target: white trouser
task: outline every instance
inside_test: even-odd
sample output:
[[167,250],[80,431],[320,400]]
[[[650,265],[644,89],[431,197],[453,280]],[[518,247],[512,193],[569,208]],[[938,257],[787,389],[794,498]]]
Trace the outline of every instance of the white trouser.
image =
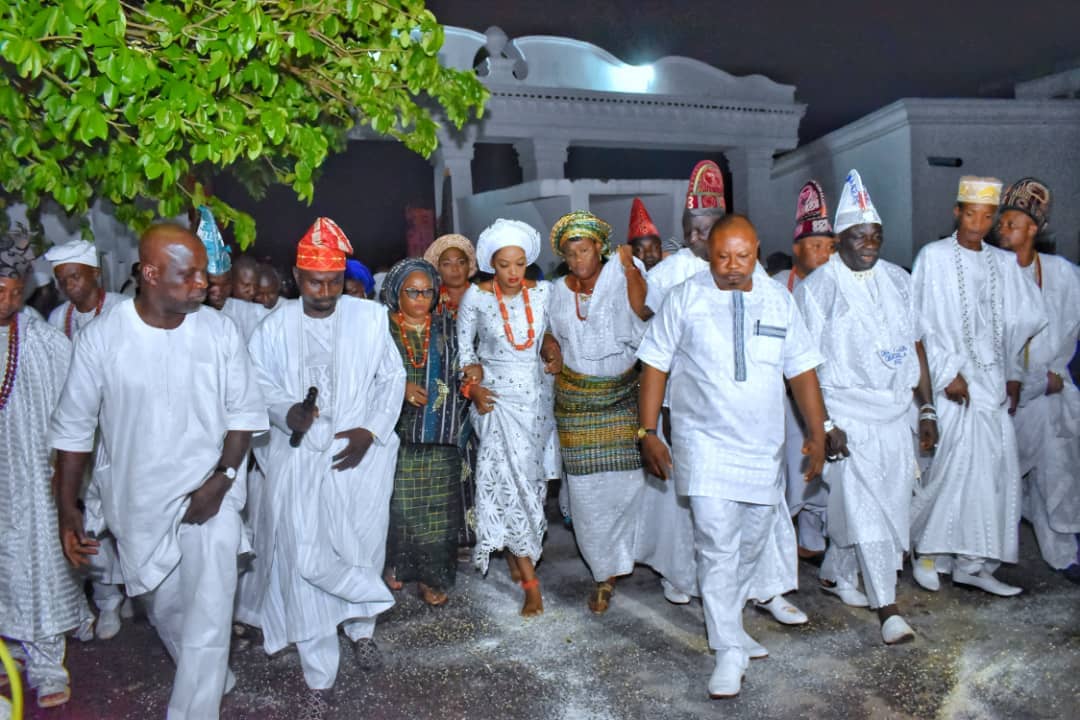
[[709,646],[718,652],[742,652],[744,660],[742,614],[759,561],[771,536],[777,506],[749,504],[715,497],[691,496],[699,582],[705,614]]
[[225,501],[217,515],[202,525],[183,524],[177,533],[182,559],[159,586],[143,596],[148,616],[177,667],[167,715],[167,720],[214,720],[219,717],[220,706],[226,683],[234,598],[237,580],[237,555],[240,543],[241,527],[240,515]]
[[[1062,532],[1055,528],[1055,524],[1048,511],[1047,499],[1035,479],[1034,472],[1024,479],[1023,492],[1023,515],[1032,525],[1043,558],[1053,569],[1062,570],[1080,561],[1078,550],[1078,535],[1072,532]],[[1069,477],[1062,477],[1061,482],[1068,482]]]
[[90,561],[87,573],[92,581],[94,603],[100,612],[118,610],[124,599],[124,594],[121,590],[119,564],[114,538],[109,534],[104,537],[99,538],[98,554],[89,556]]
[[69,675],[64,665],[66,646],[66,638],[63,633],[30,641],[13,639],[8,645],[11,656],[25,664],[28,687],[44,691],[38,694],[48,694],[59,691],[69,685]]
[[902,565],[902,552],[892,541],[874,541],[843,547],[831,542],[826,552],[819,575],[822,579],[842,585],[857,588],[858,576],[862,574],[864,590],[869,602],[869,607],[875,609],[896,603],[896,574]]
[[[330,689],[335,683],[340,661],[340,645],[337,630],[331,635],[320,636],[296,643],[305,680],[309,688],[316,690]],[[342,624],[348,639],[354,642],[361,639],[370,639],[373,635],[375,624],[375,618],[362,618],[348,621]]]

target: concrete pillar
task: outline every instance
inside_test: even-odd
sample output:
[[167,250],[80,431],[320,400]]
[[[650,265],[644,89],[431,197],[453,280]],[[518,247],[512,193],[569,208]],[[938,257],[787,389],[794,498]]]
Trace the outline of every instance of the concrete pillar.
[[746,215],[754,222],[764,220],[764,216],[768,211],[768,194],[771,181],[771,174],[774,152],[772,148],[750,147],[740,147],[724,151],[732,177],[732,195],[734,211]]
[[518,140],[513,145],[518,157],[523,174],[523,182],[527,182],[545,179],[565,179],[565,165],[568,155],[569,141],[565,139],[541,137]]
[[442,189],[445,177],[448,171],[452,180],[453,198],[455,203],[454,212],[454,230],[459,232],[461,215],[457,202],[473,194],[471,166],[475,149],[475,131],[464,134],[452,136],[439,132],[439,146],[432,154],[430,160],[434,169],[434,194],[436,218],[442,215]]

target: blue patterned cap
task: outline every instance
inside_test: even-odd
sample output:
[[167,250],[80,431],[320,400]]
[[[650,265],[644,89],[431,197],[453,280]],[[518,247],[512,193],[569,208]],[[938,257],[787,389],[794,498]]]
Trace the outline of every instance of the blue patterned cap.
[[211,211],[207,206],[199,206],[200,220],[197,231],[197,235],[202,242],[206,250],[208,258],[207,274],[212,275],[223,275],[231,270],[231,261],[230,250],[225,244],[223,238]]

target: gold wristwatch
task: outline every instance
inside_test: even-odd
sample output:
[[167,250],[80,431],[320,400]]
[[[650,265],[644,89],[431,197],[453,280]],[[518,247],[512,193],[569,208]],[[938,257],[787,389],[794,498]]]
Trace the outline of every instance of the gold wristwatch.
[[646,436],[651,435],[656,435],[656,428],[651,428],[639,427],[636,433],[637,438],[639,441],[643,440]]

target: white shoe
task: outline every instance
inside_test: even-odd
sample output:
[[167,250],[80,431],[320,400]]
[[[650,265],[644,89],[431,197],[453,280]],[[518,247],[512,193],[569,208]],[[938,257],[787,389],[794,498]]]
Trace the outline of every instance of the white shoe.
[[237,682],[235,673],[228,667],[223,692],[224,695],[231,693],[235,687]]
[[751,636],[743,630],[742,632],[741,643],[743,649],[752,660],[764,659],[769,656],[769,650],[759,643]]
[[885,644],[892,645],[908,642],[914,639],[915,635],[913,630],[900,615],[893,615],[886,619],[881,628],[882,637]]
[[838,597],[847,605],[853,607],[868,607],[869,603],[867,597],[863,593],[853,586],[843,585],[838,583],[831,587],[822,583],[821,588],[824,592],[832,594]]
[[677,588],[665,578],[661,578],[661,583],[665,599],[670,603],[679,605],[688,604],[692,598],[687,593],[683,592]]
[[1010,597],[1022,593],[1022,588],[1009,585],[995,578],[992,573],[984,570],[974,575],[954,569],[952,576],[953,583],[974,586],[992,594],[1004,597]]
[[121,620],[119,612],[119,608],[114,608],[100,611],[97,619],[95,633],[98,640],[108,640],[116,636],[119,632],[121,628]]
[[134,603],[133,599],[129,597],[125,597],[123,603],[121,604],[119,613],[121,618],[127,620],[133,619],[135,614],[134,607]]
[[755,603],[756,607],[770,613],[774,618],[778,622],[785,625],[799,625],[808,623],[808,618],[806,614],[787,600],[781,595],[776,595],[771,600],[766,603]]
[[940,588],[940,580],[936,568],[935,558],[925,556],[916,558],[912,564],[913,576],[917,584],[928,591],[937,592]]
[[740,651],[717,653],[716,664],[708,683],[708,693],[710,698],[715,699],[731,698],[737,696],[741,689],[741,684],[745,668],[745,662],[742,658]]

